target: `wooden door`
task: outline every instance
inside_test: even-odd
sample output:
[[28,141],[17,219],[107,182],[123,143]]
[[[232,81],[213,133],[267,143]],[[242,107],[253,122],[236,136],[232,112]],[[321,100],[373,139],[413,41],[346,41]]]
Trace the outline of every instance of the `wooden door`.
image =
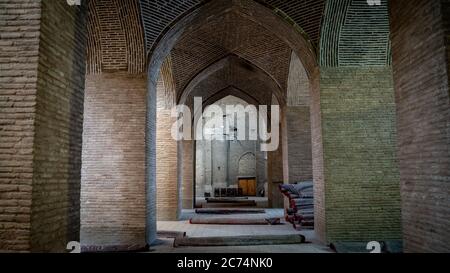
[[256,193],[256,179],[251,179],[247,180],[247,195],[250,196],[254,196],[258,195]]
[[240,179],[239,182],[239,187],[240,189],[241,187],[243,196],[256,196],[256,179]]
[[242,194],[243,196],[247,196],[248,194],[248,180],[246,179],[242,179],[240,180],[239,181],[239,188],[243,189],[242,190]]

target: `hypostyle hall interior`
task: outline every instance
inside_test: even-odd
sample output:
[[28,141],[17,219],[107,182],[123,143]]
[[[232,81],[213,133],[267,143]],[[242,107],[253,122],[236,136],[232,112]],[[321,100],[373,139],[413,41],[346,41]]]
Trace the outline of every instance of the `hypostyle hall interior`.
[[450,0],[54,0],[0,0],[0,252],[129,252],[174,253],[206,252],[225,253],[312,253],[383,252],[387,253],[450,252]]

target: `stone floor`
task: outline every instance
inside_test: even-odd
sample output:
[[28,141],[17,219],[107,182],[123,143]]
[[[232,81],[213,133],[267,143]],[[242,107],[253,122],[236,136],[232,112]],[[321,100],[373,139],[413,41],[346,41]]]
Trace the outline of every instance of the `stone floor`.
[[272,245],[244,246],[222,247],[183,247],[173,248],[173,239],[161,240],[161,244],[151,247],[151,252],[154,253],[333,253],[328,247],[322,245],[310,243],[297,245]]
[[[260,214],[214,215],[197,214],[192,210],[187,210],[183,211],[182,220],[178,221],[158,221],[158,231],[173,231],[186,232],[186,236],[193,237],[230,236],[261,235],[282,235],[301,234],[305,236],[308,243],[295,245],[247,246],[221,247],[185,247],[173,248],[173,239],[160,239],[158,244],[151,248],[151,252],[174,253],[192,253],[199,252],[222,253],[244,253],[248,252],[273,253],[326,253],[331,251],[327,246],[320,244],[316,238],[313,230],[296,231],[290,224],[285,222],[283,218],[283,209],[266,209],[266,214]],[[211,218],[273,218],[278,217],[282,218],[282,225],[193,225],[189,223],[189,218],[194,217]]]

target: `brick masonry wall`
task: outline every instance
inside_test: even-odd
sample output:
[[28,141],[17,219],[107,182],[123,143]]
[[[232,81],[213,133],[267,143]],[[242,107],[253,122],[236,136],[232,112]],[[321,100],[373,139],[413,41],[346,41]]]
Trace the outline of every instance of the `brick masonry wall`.
[[295,107],[287,107],[286,113],[287,123],[288,158],[289,172],[289,183],[293,183],[306,180],[312,180],[313,176],[312,171],[312,162],[311,139],[310,108],[310,107],[299,106]]
[[402,212],[405,252],[450,252],[450,225],[449,220],[450,198],[450,156],[449,152],[450,138],[450,129],[449,84],[448,77],[449,73],[450,1],[402,0],[391,2],[392,37],[394,78],[397,107],[399,155],[402,199]]
[[291,56],[290,65],[287,86],[287,106],[310,106],[310,81],[308,77],[307,73],[301,61],[296,54],[292,51]]
[[288,79],[287,100],[286,116],[288,149],[288,170],[289,178],[286,182],[293,183],[306,180],[312,180],[313,176],[312,171],[311,129],[310,116],[310,82],[307,73],[300,60],[294,52],[292,52]]
[[33,161],[34,125],[36,100],[39,45],[39,38],[41,6],[40,1],[33,0],[23,1],[0,1],[0,251],[30,251],[30,227],[33,168]]
[[[180,210],[181,186],[178,179],[178,143],[172,138],[171,133],[172,126],[177,119],[171,116],[171,107],[174,101],[167,101],[166,85],[162,76],[157,85],[157,103],[156,126],[156,162],[157,216],[158,221],[173,221],[177,220],[181,212]],[[175,96],[169,96],[173,98]]]
[[392,77],[392,71],[389,67],[371,68],[339,68],[321,68],[320,101],[322,118],[323,162],[325,183],[326,233],[326,241],[361,241],[401,239],[400,195],[398,165],[395,152],[396,142],[396,133],[395,106]]
[[179,212],[178,201],[180,195],[179,192],[177,166],[177,142],[171,138],[171,128],[176,119],[171,117],[171,110],[166,110],[158,109],[157,115],[156,158],[156,166],[157,208],[157,219],[160,221],[173,221],[178,219]]
[[320,107],[320,82],[319,69],[311,77],[310,117],[311,125],[311,138],[312,160],[314,184],[314,211],[315,233],[322,242],[326,242],[326,225],[325,202],[324,158],[323,150],[322,123],[322,115]]
[[146,75],[131,75],[124,72],[116,72],[87,76],[86,83],[85,116],[83,138],[82,194],[81,195],[82,243],[97,244],[120,244],[141,243],[145,241],[146,201],[145,174],[145,123],[147,84]]
[[2,112],[2,139],[2,155],[6,160],[2,160],[2,185],[6,185],[2,191],[2,228],[7,231],[1,235],[1,250],[44,252],[49,251],[57,252],[64,251],[68,241],[79,240],[79,202],[80,170],[84,83],[85,7],[70,7],[64,2],[53,3],[53,1],[3,1],[2,16],[2,49],[9,47],[10,50],[2,52],[2,69],[8,69],[7,73],[2,73]]
[[80,213],[80,183],[83,111],[85,63],[85,28],[86,10],[84,5],[79,7],[72,7],[63,1],[42,0],[42,6],[36,110],[34,152],[31,233],[31,250],[35,252],[64,251],[69,241],[79,241]]

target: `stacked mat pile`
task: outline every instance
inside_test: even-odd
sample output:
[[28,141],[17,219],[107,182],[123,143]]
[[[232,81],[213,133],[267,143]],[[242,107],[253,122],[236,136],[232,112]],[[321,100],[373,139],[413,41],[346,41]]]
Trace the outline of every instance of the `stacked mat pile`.
[[279,187],[281,192],[288,198],[289,202],[289,208],[286,209],[286,221],[292,223],[295,229],[301,229],[307,227],[309,228],[314,226],[314,216],[313,181],[306,181],[293,184],[281,184]]

